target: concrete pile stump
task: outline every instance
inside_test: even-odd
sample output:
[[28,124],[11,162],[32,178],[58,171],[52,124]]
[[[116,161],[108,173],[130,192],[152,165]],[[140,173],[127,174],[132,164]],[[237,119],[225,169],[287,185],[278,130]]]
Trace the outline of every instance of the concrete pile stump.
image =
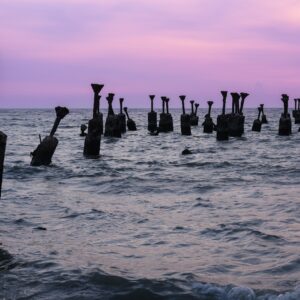
[[260,107],[262,106],[258,107],[258,115],[257,119],[254,120],[252,127],[252,131],[259,132],[261,131],[262,121],[261,122],[260,118],[262,111],[262,107]]
[[137,129],[136,124],[129,116],[128,112],[128,108],[126,107],[124,107],[124,110],[127,117],[127,125],[128,131],[136,131]]
[[4,133],[0,131],[0,199],[1,197],[2,186],[3,174],[4,163],[5,153],[6,147],[7,137]]
[[120,98],[119,100],[120,106],[120,113],[118,115],[119,120],[120,124],[120,127],[121,133],[125,133],[126,131],[126,117],[124,113],[123,112],[123,106],[124,98]]
[[198,119],[197,115],[197,110],[199,105],[197,102],[195,105],[196,109],[194,111],[194,102],[192,99],[190,102],[191,106],[190,123],[191,126],[198,126],[199,117]]
[[105,131],[104,136],[109,137],[114,137],[121,138],[121,130],[120,121],[117,115],[115,115],[112,105],[113,99],[114,99],[114,95],[113,93],[109,93],[106,99],[107,99],[108,105],[108,113],[105,124]]
[[219,141],[228,140],[229,138],[229,134],[228,117],[225,113],[226,107],[226,101],[228,92],[226,91],[221,91],[221,92],[223,99],[222,114],[218,115],[217,120],[217,124],[216,128],[217,132],[216,139]]
[[162,102],[162,113],[160,114],[159,127],[159,132],[168,132],[168,119],[167,115],[165,111],[166,101],[166,97],[162,96],[161,98]]
[[51,163],[52,157],[58,144],[58,140],[54,135],[59,125],[61,120],[68,114],[69,114],[69,110],[65,107],[59,107],[59,106],[55,108],[56,114],[56,119],[55,121],[52,129],[49,136],[46,136],[40,143],[37,147],[31,154],[32,159],[31,161],[31,165],[34,166],[48,165]]
[[284,111],[281,115],[279,122],[279,127],[278,134],[284,136],[290,135],[292,132],[292,124],[290,115],[288,112],[288,106],[289,96],[285,94],[282,94],[282,98],[281,99],[284,105]]
[[206,133],[212,133],[215,128],[215,125],[211,117],[211,108],[213,104],[213,101],[208,101],[207,103],[209,107],[208,109],[208,113],[205,115],[205,119],[202,125],[203,127],[203,132]]
[[184,95],[179,96],[179,97],[182,103],[182,112],[180,121],[181,127],[181,134],[183,135],[187,135],[187,136],[191,135],[191,122],[190,124],[191,117],[190,115],[185,113],[185,100],[186,96]]
[[83,152],[85,157],[98,157],[100,154],[101,135],[103,134],[103,115],[100,111],[100,100],[101,96],[99,94],[102,89],[104,85],[96,84],[91,84],[94,93],[93,114],[93,118],[89,120],[88,127],[88,132],[86,136],[84,146],[84,150]]
[[157,114],[154,110],[154,106],[153,102],[154,102],[155,95],[149,95],[151,103],[151,110],[148,114],[148,130],[150,133],[154,133],[158,129],[157,124]]

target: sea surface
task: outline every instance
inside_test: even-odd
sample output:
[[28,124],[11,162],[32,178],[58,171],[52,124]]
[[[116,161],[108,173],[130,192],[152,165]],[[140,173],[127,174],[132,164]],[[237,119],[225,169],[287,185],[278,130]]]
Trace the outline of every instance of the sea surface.
[[[137,124],[138,132],[128,132],[120,139],[102,138],[100,159],[84,159],[83,154],[84,138],[79,136],[81,123],[86,123],[91,116],[91,110],[71,110],[59,127],[56,136],[60,140],[50,167],[30,167],[30,154],[39,143],[39,133],[43,137],[49,133],[55,118],[55,110],[0,110],[0,130],[8,134],[2,196],[0,203],[0,299],[194,299],[227,300],[231,299],[252,300],[299,300],[300,296],[300,140],[299,125],[293,124],[293,134],[288,137],[277,136],[278,125],[281,109],[267,109],[266,114],[270,124],[263,125],[261,133],[251,132],[251,126],[258,113],[253,109],[246,109],[245,136],[224,142],[217,142],[214,134],[203,134],[201,125],[192,129],[192,136],[186,137],[180,135],[180,110],[172,110],[175,129],[173,133],[150,136],[147,132],[147,110],[130,110],[130,114]],[[187,146],[194,154],[186,156],[180,154]],[[200,125],[207,110],[200,110]],[[215,109],[212,113],[215,120],[219,110]]]

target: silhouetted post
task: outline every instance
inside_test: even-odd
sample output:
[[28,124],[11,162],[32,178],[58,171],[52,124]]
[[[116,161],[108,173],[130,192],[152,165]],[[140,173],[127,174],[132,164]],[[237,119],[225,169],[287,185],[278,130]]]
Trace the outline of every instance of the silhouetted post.
[[289,96],[285,94],[282,94],[282,98],[281,99],[284,105],[284,111],[281,115],[279,123],[279,135],[290,135],[291,133],[291,127],[292,127],[290,115],[288,112],[288,106]]
[[[93,111],[93,115],[92,119],[89,120],[88,125],[88,132],[85,138],[83,154],[87,157],[93,157],[97,158],[100,154],[101,135],[103,134],[103,115],[100,111],[100,100],[101,96],[99,94],[104,86],[105,85],[93,83],[91,86],[93,90],[94,94]],[[84,126],[86,125],[81,125]]]
[[5,153],[7,137],[4,133],[0,131],[0,199],[1,197],[2,184],[3,174],[4,163]]
[[69,110],[65,107],[57,107],[55,108],[56,114],[56,119],[55,121],[52,129],[49,136],[47,136],[42,140],[38,146],[31,154],[32,158],[31,163],[32,166],[49,165],[51,162],[51,160],[57,146],[58,142],[57,138],[54,135],[58,127],[60,122],[69,112]]
[[168,117],[166,112],[165,114],[165,109],[166,101],[167,97],[163,96],[161,97],[162,103],[162,113],[160,114],[159,127],[159,132],[168,132],[169,130],[168,125]]
[[268,123],[267,118],[264,112],[264,104],[260,104],[262,117],[261,122],[263,124],[267,124]]
[[203,132],[206,133],[212,133],[215,128],[215,124],[214,124],[212,119],[211,116],[211,108],[213,104],[213,101],[208,101],[207,103],[209,107],[208,109],[208,113],[205,115],[205,119],[202,125],[203,127]]
[[169,112],[169,103],[170,99],[169,98],[165,98],[166,105],[166,109],[167,125],[167,131],[173,131],[173,120],[172,116]]
[[[190,101],[191,105],[191,109],[190,120],[190,125],[193,126],[197,126],[198,124],[198,117],[196,116],[196,112],[194,110],[194,101],[192,100]],[[197,111],[197,106],[195,103],[196,109]]]
[[80,128],[81,132],[80,135],[81,137],[85,137],[87,134],[85,132],[87,128],[88,127],[84,124],[82,124]]
[[260,107],[262,106],[258,107],[258,115],[257,119],[254,120],[252,128],[252,131],[260,132],[261,130],[262,123],[260,119],[260,116],[262,112],[262,107]]
[[294,99],[295,103],[295,110],[293,110],[293,116],[295,119],[295,124],[299,124],[300,122],[300,99]]
[[153,103],[155,96],[156,95],[150,95],[151,106],[151,110],[148,114],[148,131],[152,132],[152,133],[157,130],[157,114],[154,110],[153,107]]
[[223,99],[222,114],[217,116],[217,134],[216,136],[217,140],[221,141],[222,140],[228,140],[229,138],[228,121],[228,117],[225,113],[226,105],[226,101],[228,92],[226,91],[221,91],[221,92]]
[[182,112],[180,121],[181,123],[181,134],[184,135],[191,135],[191,128],[190,119],[190,115],[185,113],[185,103],[184,103],[186,96],[184,95],[179,96],[179,97],[182,103]]
[[105,131],[104,136],[109,137],[114,137],[121,138],[121,134],[120,121],[117,115],[115,115],[112,105],[113,99],[114,99],[114,95],[113,93],[109,93],[106,99],[107,99],[108,105],[108,113],[105,124]]
[[127,107],[124,107],[124,110],[127,117],[127,125],[128,131],[135,131],[137,130],[135,122],[129,117],[128,111]]
[[120,125],[120,127],[121,133],[125,133],[126,131],[126,117],[124,113],[123,112],[123,104],[124,98],[120,98],[119,100],[120,106],[120,113],[118,114]]
[[[247,93],[243,93],[239,94],[240,93],[231,93],[232,99],[232,113],[228,116],[229,136],[240,137],[244,132],[244,121],[245,119],[243,115],[242,111],[244,104],[245,99],[248,95]],[[241,107],[239,107],[239,100],[242,96],[242,100]]]

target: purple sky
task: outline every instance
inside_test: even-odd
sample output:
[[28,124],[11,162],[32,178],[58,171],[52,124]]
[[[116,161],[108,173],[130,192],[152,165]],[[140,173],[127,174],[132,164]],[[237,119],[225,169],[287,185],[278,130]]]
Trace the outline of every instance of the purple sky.
[[[92,107],[92,98],[91,81],[105,84],[102,95],[112,92],[116,93],[116,97],[124,97],[128,107],[149,107],[148,94],[166,95],[171,97],[171,107],[180,107],[179,94],[186,94],[189,99],[200,101],[200,107],[206,107],[206,100],[214,100],[217,106],[221,105],[220,90],[245,91],[251,93],[245,106],[254,107],[261,103],[274,107],[281,106],[280,95],[287,92],[291,98],[300,97],[300,0],[0,0],[0,107],[52,107],[58,104],[73,107]],[[106,101],[102,100],[101,106],[106,107]],[[160,106],[157,99],[156,106]]]

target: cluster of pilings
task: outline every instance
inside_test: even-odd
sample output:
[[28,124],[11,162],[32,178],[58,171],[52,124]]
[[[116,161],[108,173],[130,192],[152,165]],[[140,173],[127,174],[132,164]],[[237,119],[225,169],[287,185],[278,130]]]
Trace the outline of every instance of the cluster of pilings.
[[295,120],[295,124],[300,124],[300,98],[296,98],[298,99],[294,99],[295,106],[293,111],[292,112],[292,116],[293,116]]

